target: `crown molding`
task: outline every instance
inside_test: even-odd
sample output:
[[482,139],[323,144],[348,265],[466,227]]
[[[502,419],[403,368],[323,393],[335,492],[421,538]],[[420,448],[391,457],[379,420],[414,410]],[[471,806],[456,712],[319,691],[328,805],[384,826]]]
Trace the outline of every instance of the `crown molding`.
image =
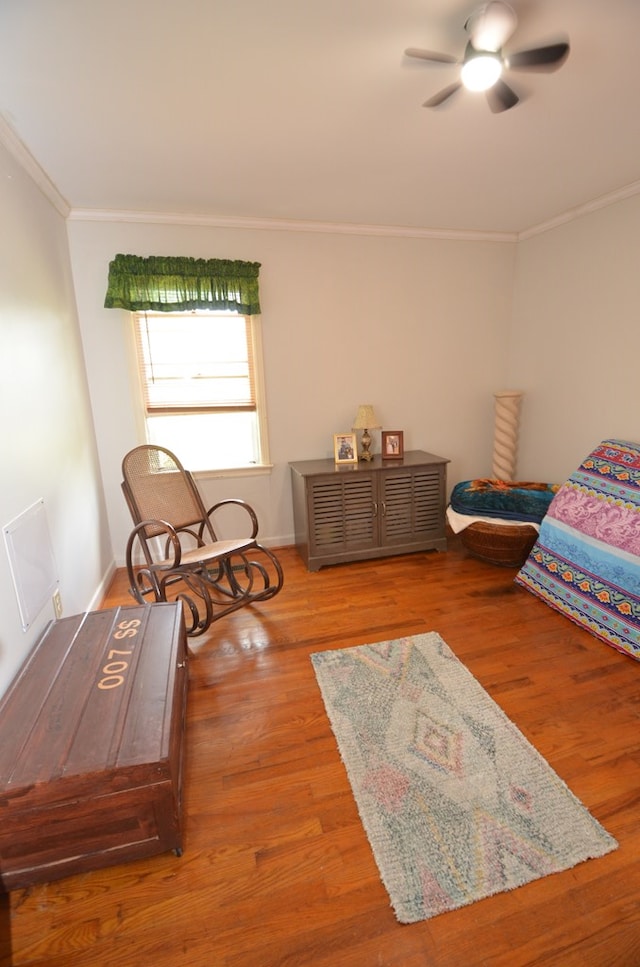
[[232,216],[214,216],[185,213],[141,212],[126,210],[72,209],[68,217],[69,221],[127,222],[153,224],[169,224],[265,231],[301,232],[386,237],[396,237],[493,242],[517,242],[517,233],[506,233],[431,229],[403,226],[392,226],[369,224],[339,223]]
[[607,207],[640,193],[640,181],[636,181],[583,204],[567,210],[559,215],[519,232],[491,232],[419,228],[415,227],[291,220],[235,216],[213,216],[188,213],[122,211],[91,209],[71,209],[68,220],[188,225],[251,230],[301,232],[386,237],[397,237],[461,241],[510,243],[522,241],[547,232],[590,213]]
[[235,216],[200,215],[192,213],[158,212],[72,208],[17,134],[4,115],[0,111],[0,141],[60,214],[69,221],[120,222],[225,228],[264,231],[302,232],[328,234],[430,239],[460,241],[510,243],[526,240],[549,231],[589,213],[605,208],[640,193],[640,180],[568,210],[555,217],[518,232],[498,232],[463,230],[434,229],[405,226],[327,222]]
[[582,216],[602,209],[640,193],[640,180],[601,196],[581,205],[568,210],[560,215],[518,233],[517,240],[522,241],[533,237],[556,228],[562,225],[575,220]]
[[28,174],[48,200],[65,219],[70,215],[71,207],[19,137],[4,115],[0,112],[0,141],[23,169]]

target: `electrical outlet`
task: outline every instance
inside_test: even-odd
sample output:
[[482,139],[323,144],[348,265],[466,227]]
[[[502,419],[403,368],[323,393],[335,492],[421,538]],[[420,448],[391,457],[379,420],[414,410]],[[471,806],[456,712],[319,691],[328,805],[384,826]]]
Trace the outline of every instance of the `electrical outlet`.
[[62,604],[60,590],[56,589],[53,594],[53,604],[55,616],[58,619],[62,617]]

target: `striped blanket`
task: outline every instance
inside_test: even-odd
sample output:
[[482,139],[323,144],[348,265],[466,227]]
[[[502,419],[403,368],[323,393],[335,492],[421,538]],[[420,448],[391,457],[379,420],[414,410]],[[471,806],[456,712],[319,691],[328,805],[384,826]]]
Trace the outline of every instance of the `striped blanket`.
[[640,444],[611,439],[600,443],[561,487],[552,501],[540,528],[539,538],[515,580],[546,603],[614,648],[640,661]]

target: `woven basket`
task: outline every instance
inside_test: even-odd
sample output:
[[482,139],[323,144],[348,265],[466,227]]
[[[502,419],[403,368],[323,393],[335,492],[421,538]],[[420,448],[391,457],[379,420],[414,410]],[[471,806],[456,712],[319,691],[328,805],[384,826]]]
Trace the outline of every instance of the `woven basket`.
[[480,559],[496,565],[514,567],[522,567],[538,537],[537,529],[527,524],[506,525],[483,522],[474,522],[459,533],[462,543],[469,553]]

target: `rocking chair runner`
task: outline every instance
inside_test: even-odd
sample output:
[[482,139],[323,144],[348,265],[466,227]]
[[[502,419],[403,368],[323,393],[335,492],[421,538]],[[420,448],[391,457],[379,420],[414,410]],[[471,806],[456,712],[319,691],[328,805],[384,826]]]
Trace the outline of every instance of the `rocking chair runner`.
[[[245,605],[266,600],[276,595],[283,587],[283,570],[275,554],[257,542],[258,520],[253,508],[241,499],[225,499],[206,509],[191,473],[185,469],[175,455],[163,447],[145,444],[132,450],[122,459],[123,492],[135,524],[127,543],[126,562],[131,594],[142,605],[149,599],[157,601],[180,600],[184,605],[187,634],[193,636],[204,634],[213,622]],[[245,512],[251,533],[247,537],[219,540],[213,525],[213,516],[222,509],[236,506]]]

